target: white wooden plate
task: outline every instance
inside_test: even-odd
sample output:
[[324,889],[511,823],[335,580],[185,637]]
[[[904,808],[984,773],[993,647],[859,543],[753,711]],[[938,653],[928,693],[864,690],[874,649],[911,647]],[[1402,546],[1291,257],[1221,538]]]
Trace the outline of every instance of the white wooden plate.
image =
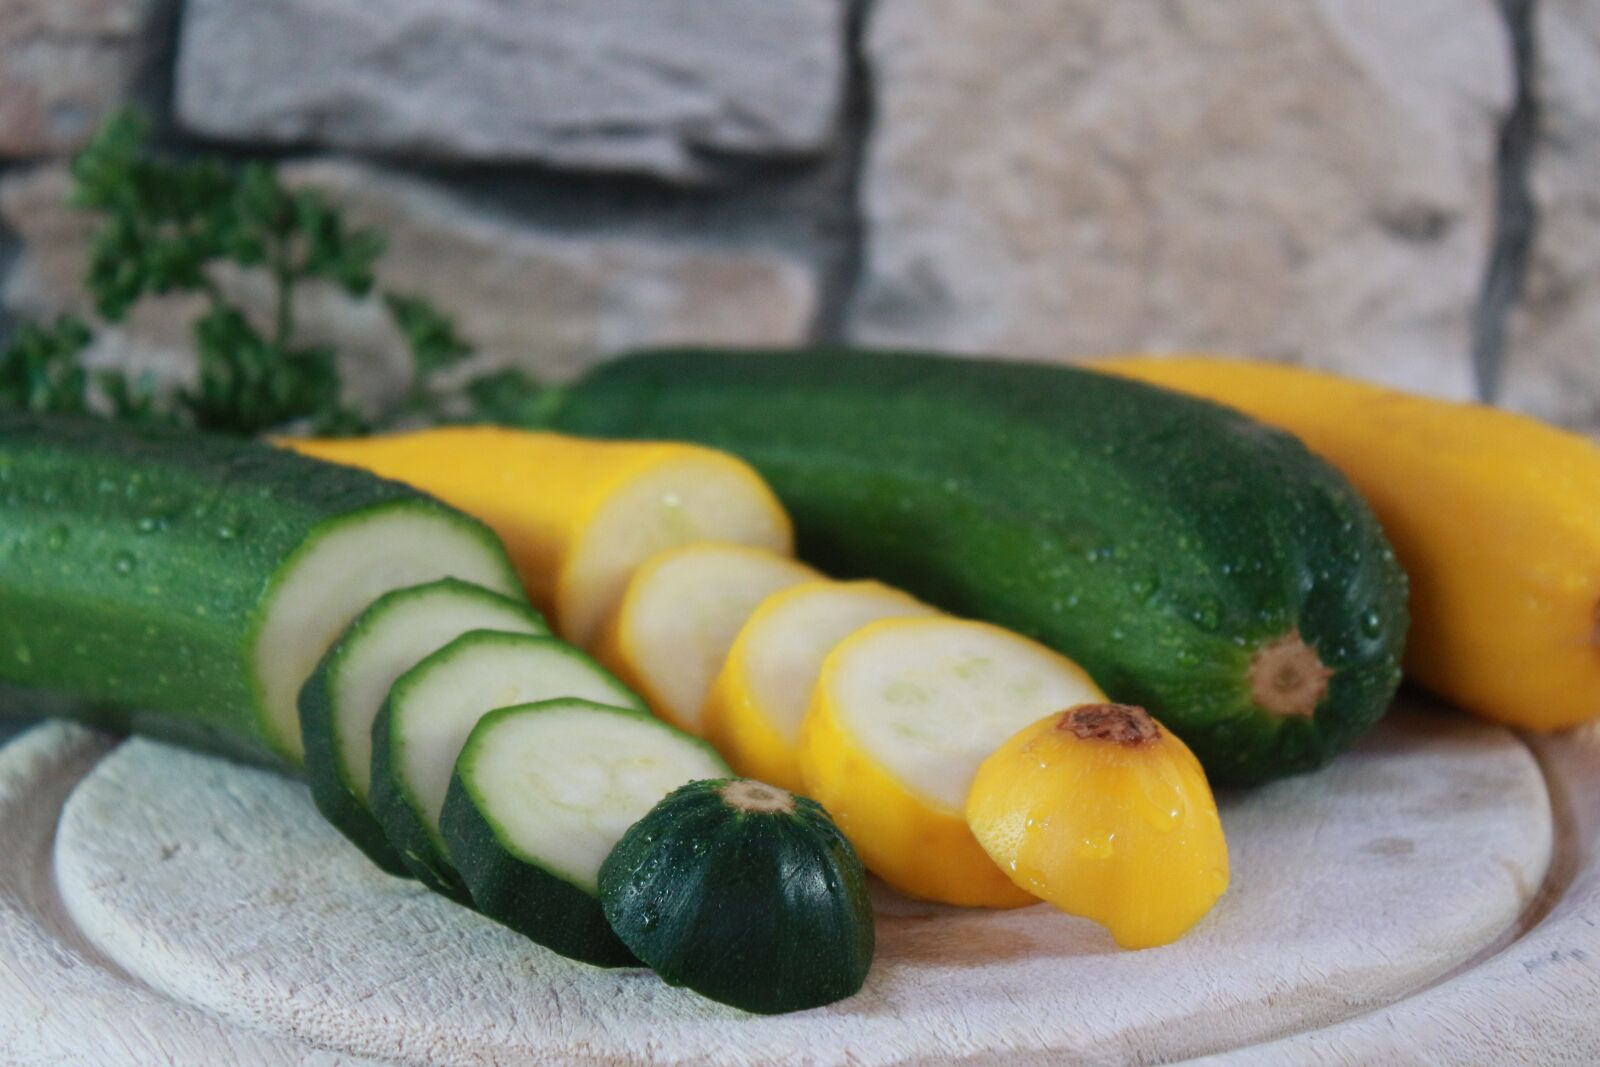
[[1233,887],[1215,912],[1182,943],[1141,953],[1119,952],[1098,928],[1042,906],[1006,913],[958,911],[879,894],[879,954],[864,992],[828,1009],[775,1018],[754,1018],[666,986],[645,971],[605,971],[574,964],[370,866],[319,819],[302,785],[141,740],[117,746],[72,726],[43,726],[0,752],[0,1060],[8,1064],[550,1063],[671,1063],[1172,1062],[1200,1056],[1227,1063],[1598,1063],[1600,1051],[1600,731],[1532,741],[1437,711],[1404,709],[1326,771],[1221,800],[1234,864]]

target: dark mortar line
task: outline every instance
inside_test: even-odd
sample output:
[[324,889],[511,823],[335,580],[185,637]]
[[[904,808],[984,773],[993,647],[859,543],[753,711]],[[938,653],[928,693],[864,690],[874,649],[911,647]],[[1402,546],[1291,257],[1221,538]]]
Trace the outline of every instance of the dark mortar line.
[[871,64],[866,51],[866,37],[874,0],[853,0],[849,7],[845,29],[846,59],[846,80],[840,120],[839,163],[844,175],[838,192],[840,213],[839,233],[834,247],[821,264],[818,313],[811,330],[812,341],[828,344],[843,343],[847,338],[849,316],[864,268],[867,225],[862,200],[867,148],[876,115]]
[[1538,48],[1536,25],[1537,0],[1498,0],[1498,8],[1507,28],[1516,77],[1513,106],[1502,123],[1497,144],[1494,230],[1490,255],[1472,321],[1471,356],[1479,399],[1491,403],[1497,398],[1507,359],[1506,336],[1508,321],[1522,299],[1530,255],[1539,222],[1530,187],[1530,171],[1537,148],[1540,112],[1537,78]]
[[[0,293],[8,285],[22,253],[22,244],[19,235],[0,219]],[[0,348],[8,345],[21,323],[19,317],[10,311],[4,301],[0,299]],[[28,161],[7,162],[0,160],[0,179],[4,179],[7,175],[23,169],[28,165]]]

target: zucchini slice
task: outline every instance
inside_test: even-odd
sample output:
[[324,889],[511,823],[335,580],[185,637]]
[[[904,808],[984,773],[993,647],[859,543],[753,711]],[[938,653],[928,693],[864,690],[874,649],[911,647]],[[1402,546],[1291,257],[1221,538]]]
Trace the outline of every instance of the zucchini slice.
[[521,588],[504,550],[486,526],[405,486],[252,442],[168,427],[132,426],[101,419],[0,412],[0,679],[122,709],[109,718],[116,725],[219,753],[294,769],[303,761],[296,697],[323,654],[354,617],[391,589],[451,576],[511,595]]
[[439,821],[457,758],[478,720],[494,709],[570,696],[616,706],[644,717],[648,710],[639,698],[582,652],[555,638],[481,631],[468,632],[420,662],[395,682],[373,726],[371,807],[388,840],[408,870],[427,886],[465,904],[471,898],[449,860]]
[[372,725],[394,681],[420,661],[468,631],[483,630],[540,635],[549,631],[539,613],[517,601],[452,578],[386,593],[357,618],[324,657],[300,693],[299,712],[306,753],[307,778],[317,806],[327,819],[381,867],[395,874],[407,872],[370,812]]
[[851,996],[863,986],[874,952],[874,922],[864,869],[847,840],[817,802],[757,781],[727,778],[693,782],[676,790],[628,830],[599,870],[600,899],[607,919],[620,939],[667,982],[748,1011],[769,1014],[815,1008]]
[[659,552],[636,571],[613,618],[606,625],[594,650],[597,657],[643,695],[657,716],[697,736],[702,734],[702,715],[710,688],[742,626],[761,602],[775,592],[820,577],[812,568],[768,551],[727,543],[701,542]]
[[335,462],[361,467],[427,491],[487,522],[505,541],[532,596],[551,616],[563,637],[586,647],[614,608],[634,570],[653,553],[679,544],[712,539],[751,545],[790,555],[794,533],[787,515],[769,487],[749,465],[723,452],[678,442],[614,442],[491,427],[445,427],[396,435],[354,439],[284,440],[285,446]]
[[937,611],[906,594],[872,581],[839,582],[822,580],[785,589],[764,600],[739,633],[712,688],[704,716],[704,734],[740,774],[790,790],[802,790],[798,759],[800,730],[822,663],[835,646],[855,631],[881,619],[934,616]]
[[964,817],[967,794],[980,764],[1013,735],[1052,712],[1106,699],[1090,677],[1075,663],[1022,636],[988,624],[941,618],[881,621],[870,625],[841,643],[825,661],[802,732],[800,764],[809,792],[833,815],[870,869],[896,888],[912,895],[955,905],[1003,907],[1032,903],[1034,899],[1005,877],[976,841]]
[[495,710],[481,719],[471,733],[456,764],[441,822],[450,853],[478,911],[567,957],[602,966],[627,966],[639,962],[611,930],[598,899],[598,871],[622,834],[671,791],[691,780],[727,775],[727,766],[709,746],[659,721],[633,712],[569,698]]

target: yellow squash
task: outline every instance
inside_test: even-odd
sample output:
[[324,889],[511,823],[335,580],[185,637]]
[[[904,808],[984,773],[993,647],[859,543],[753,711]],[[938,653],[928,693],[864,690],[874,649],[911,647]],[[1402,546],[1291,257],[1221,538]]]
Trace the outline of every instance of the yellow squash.
[[595,658],[644,698],[658,717],[695,736],[704,736],[704,713],[712,685],[742,627],[761,602],[777,592],[819,578],[812,568],[772,552],[724,542],[703,541],[668,549],[654,555],[635,571],[616,609],[601,628],[593,649]]
[[1229,883],[1228,853],[1217,809],[1203,769],[1182,741],[1159,726],[1143,709],[1126,705],[1087,704],[1048,716],[1019,732],[982,763],[965,805],[969,826],[989,856],[1020,887],[1070,913],[1101,922],[1123,948],[1147,948],[1175,941],[1209,911]]
[[1504,410],[1419,397],[1323,373],[1279,365],[1202,357],[1123,357],[1095,363],[1099,369],[1208,398],[1295,434],[1340,470],[1370,501],[1410,578],[1412,624],[1404,663],[1412,678],[1480,716],[1515,726],[1548,731],[1600,718],[1600,448],[1583,437]]
[[1016,907],[1036,902],[995,867],[969,829],[964,812],[968,789],[979,764],[1019,729],[1053,711],[1106,698],[1079,665],[1022,636],[988,624],[938,617],[877,621],[844,640],[825,660],[801,731],[799,765],[807,793],[826,807],[868,868],[903,893],[959,906]]
[[854,632],[880,619],[931,616],[937,611],[902,592],[870,580],[844,581],[818,580],[781,590],[765,599],[741,629],[713,685],[703,716],[704,736],[740,774],[796,792],[804,792],[798,760],[800,732],[822,664],[831,650]]
[[792,552],[792,526],[780,503],[754,469],[736,458],[710,448],[676,443],[598,441],[556,434],[489,427],[451,427],[369,438],[279,440],[278,444],[327,461],[362,468],[422,490],[488,523],[503,540],[530,595],[566,639],[587,646],[619,599],[633,570],[648,557],[665,548],[705,539],[743,543],[785,554]]

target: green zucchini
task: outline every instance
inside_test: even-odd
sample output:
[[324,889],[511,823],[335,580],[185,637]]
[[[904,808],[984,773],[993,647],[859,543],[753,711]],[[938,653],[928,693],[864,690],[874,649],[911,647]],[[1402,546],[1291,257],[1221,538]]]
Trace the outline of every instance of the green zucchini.
[[1359,737],[1384,712],[1400,679],[1399,657],[1407,625],[1405,578],[1369,508],[1342,477],[1293,438],[1221,407],[1124,379],[1069,367],[910,354],[833,351],[781,354],[681,350],[641,354],[609,362],[542,403],[541,425],[581,435],[689,440],[728,450],[755,465],[794,515],[802,557],[842,577],[871,574],[947,610],[999,623],[1048,644],[1080,662],[1115,700],[1145,706],[1187,742],[1217,782],[1251,783],[1316,767]]
[[727,765],[708,745],[656,719],[582,700],[564,699],[496,710],[476,724],[458,759],[440,821],[449,852],[477,910],[565,956],[600,966],[635,966],[638,961],[611,929],[598,900],[598,871],[624,831],[676,787],[695,779],[728,774]]
[[630,828],[600,868],[599,887],[604,913],[620,940],[667,981],[748,1011],[769,1014],[818,1007],[855,994],[865,981],[874,951],[874,921],[865,872],[855,853],[820,804],[748,778],[692,782],[675,791]]
[[465,634],[423,660],[395,681],[373,725],[371,807],[388,841],[409,872],[430,888],[469,905],[471,896],[450,860],[439,822],[457,758],[477,722],[491,710],[566,697],[589,700],[649,716],[645,703],[581,651],[553,637],[519,635],[480,630]]
[[300,724],[306,750],[306,774],[315,802],[325,817],[379,866],[395,874],[407,873],[399,855],[391,848],[370,809],[372,726],[392,684],[406,671],[462,634],[478,629],[539,635],[550,631],[538,613],[523,603],[452,578],[386,593],[363,612],[327,652],[299,695]]
[[485,526],[407,487],[259,444],[168,427],[138,427],[100,419],[0,413],[0,681],[64,693],[121,710],[97,713],[101,722],[249,760],[297,768],[303,756],[296,696],[327,647],[359,612],[390,589],[451,576],[512,595],[521,590],[501,544]]

